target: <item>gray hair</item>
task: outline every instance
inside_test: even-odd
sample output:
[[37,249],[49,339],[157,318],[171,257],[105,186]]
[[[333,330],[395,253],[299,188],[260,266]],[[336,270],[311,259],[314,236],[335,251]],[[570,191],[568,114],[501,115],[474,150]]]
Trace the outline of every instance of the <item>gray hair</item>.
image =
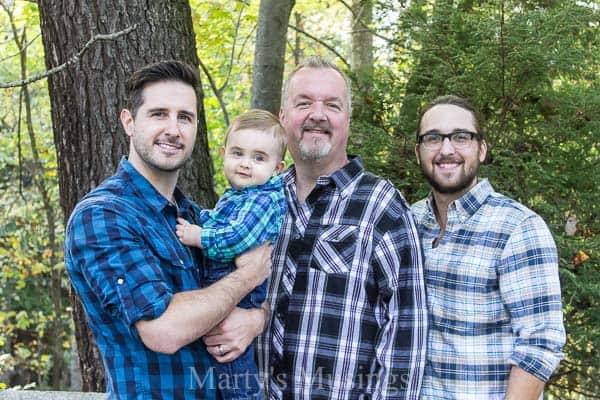
[[331,69],[339,73],[344,81],[346,93],[346,99],[349,115],[352,111],[351,92],[351,85],[350,80],[346,74],[334,63],[320,56],[312,56],[297,66],[295,68],[288,76],[284,83],[282,90],[281,105],[285,104],[287,100],[290,83],[294,75],[300,70],[304,68],[323,69]]

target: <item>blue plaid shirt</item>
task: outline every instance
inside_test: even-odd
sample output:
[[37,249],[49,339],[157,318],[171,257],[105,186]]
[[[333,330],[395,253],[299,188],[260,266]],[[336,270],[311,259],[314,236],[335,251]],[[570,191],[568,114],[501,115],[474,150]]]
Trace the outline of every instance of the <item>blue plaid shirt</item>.
[[[79,296],[86,311],[88,322],[103,358],[109,398],[146,399],[215,399],[216,387],[205,346],[201,340],[189,344],[172,355],[153,352],[144,346],[134,325],[138,321],[155,319],[163,313],[175,293],[199,288],[201,284],[195,257],[196,250],[183,246],[175,234],[177,211],[127,160],[123,159],[115,175],[107,179],[79,202],[71,216],[66,229],[65,246],[65,264],[74,288]],[[191,221],[197,221],[200,210],[177,190],[174,194],[181,216]]]
[[200,213],[200,221],[202,228],[201,243],[203,252],[208,258],[222,262],[230,262],[237,256],[250,249],[269,241],[274,244],[279,236],[287,206],[284,193],[281,175],[276,175],[263,185],[247,187],[240,190],[230,188],[221,197],[213,210],[205,210]]
[[561,349],[565,341],[565,333],[563,325],[557,254],[553,238],[542,219],[526,207],[494,191],[487,180],[482,180],[466,194],[449,205],[446,232],[435,249],[432,244],[441,232],[433,210],[431,196],[412,206],[420,233],[425,256],[425,274],[430,322],[426,367],[421,395],[422,399],[503,399],[511,368],[515,365],[546,382],[563,356]]

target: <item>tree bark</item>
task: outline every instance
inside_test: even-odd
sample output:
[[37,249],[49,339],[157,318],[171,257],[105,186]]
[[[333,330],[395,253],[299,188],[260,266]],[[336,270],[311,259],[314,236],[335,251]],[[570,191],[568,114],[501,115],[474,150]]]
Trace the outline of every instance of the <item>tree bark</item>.
[[286,42],[289,19],[295,0],[261,0],[259,10],[256,45],[255,49],[251,98],[251,107],[267,110],[277,115],[280,107],[281,91],[285,61]]
[[[98,0],[39,0],[41,28],[47,69],[61,65],[80,50],[93,35],[117,32],[136,25],[136,30],[113,41],[96,42],[75,64],[49,77],[48,84],[51,103],[54,138],[58,159],[60,201],[66,222],[78,200],[114,172],[122,156],[127,154],[128,146],[127,138],[120,125],[118,116],[125,103],[125,83],[129,75],[138,68],[149,63],[169,59],[177,59],[198,67],[190,7],[187,1]],[[212,180],[213,170],[209,155],[201,87],[196,89],[199,98],[198,117],[199,123],[197,140],[192,157],[180,175],[180,185],[192,199],[211,206],[216,199]],[[95,343],[86,323],[83,309],[76,297],[72,295],[76,339],[80,357],[83,391],[105,391],[104,371]]]
[[373,117],[373,113],[367,99],[373,86],[373,36],[370,26],[372,22],[373,10],[373,0],[353,0],[352,7],[353,18],[352,27],[352,50],[351,63],[355,86],[355,93],[353,105],[353,118],[367,121],[371,121]]

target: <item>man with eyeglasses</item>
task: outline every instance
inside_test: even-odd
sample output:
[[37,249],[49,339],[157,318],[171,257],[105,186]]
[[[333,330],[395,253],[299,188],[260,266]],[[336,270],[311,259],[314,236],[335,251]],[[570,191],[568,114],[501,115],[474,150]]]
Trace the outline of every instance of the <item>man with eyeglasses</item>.
[[561,349],[565,341],[556,247],[547,226],[539,216],[523,205],[494,191],[488,179],[478,179],[479,166],[486,158],[487,144],[482,134],[476,112],[466,100],[455,96],[443,96],[426,106],[419,121],[415,150],[417,161],[432,188],[431,195],[412,206],[424,249],[427,299],[430,316],[426,367],[421,394],[421,399],[541,399],[544,385],[563,356]]

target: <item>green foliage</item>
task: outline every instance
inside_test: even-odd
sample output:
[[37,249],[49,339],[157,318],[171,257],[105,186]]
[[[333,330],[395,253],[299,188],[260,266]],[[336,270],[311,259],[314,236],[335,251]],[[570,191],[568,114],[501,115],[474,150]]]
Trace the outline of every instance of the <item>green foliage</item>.
[[[230,120],[240,113],[248,109],[249,104],[252,69],[252,60],[255,38],[255,27],[257,19],[258,7],[257,2],[248,7],[244,2],[221,2],[191,1],[193,22],[196,35],[198,56],[210,75],[210,80],[204,71],[201,76],[205,95],[204,103],[207,119],[209,150],[215,166],[215,189],[219,195],[229,186],[222,172],[222,162],[219,152],[224,140],[227,125],[224,112],[217,97],[221,97]],[[215,83],[213,88],[210,84],[211,79]]]
[[[415,0],[406,3],[388,0],[375,2],[374,28],[377,32],[373,81],[368,93],[361,94],[369,108],[368,118],[354,118],[348,152],[361,155],[368,169],[393,181],[411,203],[425,196],[429,189],[414,160],[414,140],[417,118],[422,105],[440,94],[454,93],[469,98],[483,113],[490,154],[481,174],[490,178],[496,189],[524,203],[544,217],[553,232],[559,251],[565,318],[568,334],[566,357],[547,391],[559,399],[578,399],[574,393],[600,393],[596,377],[600,372],[600,299],[599,179],[600,85],[600,12],[596,2],[531,0],[523,1],[445,1]],[[72,331],[66,307],[56,308],[47,293],[58,270],[65,303],[67,283],[62,263],[49,261],[63,255],[48,253],[48,226],[31,170],[32,154],[23,123],[18,138],[19,90],[3,90],[0,99],[0,299],[0,387],[29,383],[48,384],[52,361],[50,326],[57,320],[64,329],[58,340],[63,343],[65,360],[69,358],[68,344]],[[223,176],[219,152],[226,129],[224,108],[231,119],[249,107],[253,59],[259,1],[222,1],[190,0],[199,56],[213,82],[201,71],[211,154],[215,165],[216,192],[222,193],[228,185]],[[290,23],[320,40],[321,44],[301,32],[289,29],[286,71],[294,67],[295,56],[325,55],[346,69],[346,64],[322,44],[328,45],[348,61],[350,57],[351,13],[337,0],[297,0]],[[34,125],[45,176],[55,208],[59,210],[56,177],[56,157],[52,138],[49,103],[44,82],[30,86]],[[27,25],[29,74],[45,69],[35,3],[18,1],[14,12],[19,29]],[[20,80],[20,69],[14,45],[6,16],[0,12],[4,40],[0,44],[0,82]],[[566,236],[563,227],[568,215],[576,215],[579,222],[575,236]],[[56,224],[59,248],[63,247],[60,216]],[[574,256],[583,253],[590,258],[581,264],[574,263]],[[7,380],[17,370],[20,380]]]
[[[594,394],[600,391],[595,377],[600,372],[598,323],[600,318],[599,289],[599,208],[598,188],[600,184],[599,150],[600,114],[600,53],[599,8],[590,3],[572,1],[556,2],[515,2],[509,1],[469,2],[434,2],[416,1],[402,13],[399,22],[401,32],[393,61],[400,65],[409,64],[406,85],[393,86],[393,91],[403,92],[401,115],[398,120],[396,149],[403,149],[407,140],[414,135],[418,114],[423,104],[442,94],[454,93],[470,99],[486,119],[485,129],[490,148],[482,174],[490,178],[496,189],[524,203],[542,215],[552,230],[560,252],[560,269],[568,342],[565,348],[566,357],[549,388],[549,392],[562,399],[579,398],[574,393]],[[563,228],[568,215],[575,215],[579,221],[576,236],[566,236]],[[572,257],[581,251],[590,258],[581,265]]]
[[[62,261],[62,219],[59,215],[54,227],[58,244],[53,248],[49,240],[50,232],[41,194],[35,182],[43,182],[48,189],[52,208],[59,210],[56,155],[53,145],[48,94],[44,81],[29,86],[32,115],[32,128],[36,139],[42,170],[35,166],[24,106],[19,109],[19,101],[24,99],[20,88],[3,90],[0,99],[0,216],[0,362],[0,387],[35,385],[45,387],[51,384],[49,374],[55,361],[54,357],[66,358],[72,329],[68,309],[68,283]],[[26,32],[25,41],[30,43],[27,49],[27,71],[31,75],[45,70],[36,6],[26,2],[17,2],[12,10],[14,24],[20,38]],[[6,82],[22,80],[18,48],[14,40],[8,15],[3,8],[0,12],[0,23],[3,28],[2,54],[11,56],[0,61],[0,81]],[[52,286],[57,279],[62,291],[58,294],[62,299],[63,307],[57,307],[56,299],[51,296]],[[54,342],[65,347],[57,353],[53,348]]]

